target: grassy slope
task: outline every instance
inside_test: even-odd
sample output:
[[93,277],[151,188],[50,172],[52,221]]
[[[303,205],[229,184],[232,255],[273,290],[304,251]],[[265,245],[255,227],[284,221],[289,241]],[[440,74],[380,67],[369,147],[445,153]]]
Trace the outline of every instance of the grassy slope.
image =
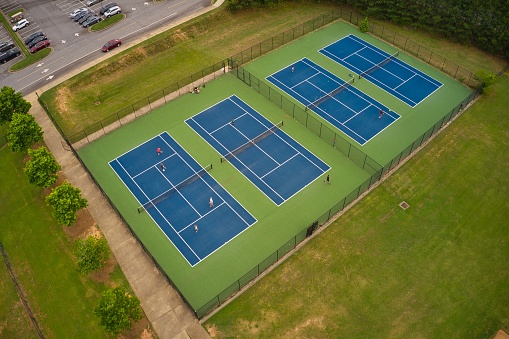
[[[484,97],[413,159],[288,261],[207,322],[206,326],[225,336],[252,337],[402,337],[491,337],[500,328],[509,329],[507,282],[509,278],[509,235],[507,229],[509,214],[509,178],[505,175],[509,162],[507,153],[509,122],[507,115],[509,78],[503,77],[490,97]],[[404,200],[412,206],[406,212],[397,205]]]
[[[234,15],[222,9],[206,16],[200,20],[194,20],[189,24],[168,31],[120,54],[44,93],[42,97],[47,101],[52,111],[58,110],[57,118],[67,135],[71,135],[162,89],[179,81],[243,49],[265,40],[289,28],[306,21],[334,8],[330,5],[303,4],[298,6],[294,4],[286,4],[278,8],[266,10],[256,10]],[[163,47],[172,46],[159,52]]]
[[[0,204],[2,208],[0,215],[0,240],[9,256],[14,271],[39,322],[44,334],[50,338],[89,337],[105,337],[104,331],[99,327],[98,320],[92,312],[103,286],[79,276],[70,255],[71,245],[61,227],[57,225],[43,199],[42,192],[29,185],[23,172],[23,155],[11,152],[6,146],[0,152]],[[22,333],[27,329],[8,322],[7,333]],[[2,318],[12,316],[2,311]],[[5,299],[10,298],[7,293]]]

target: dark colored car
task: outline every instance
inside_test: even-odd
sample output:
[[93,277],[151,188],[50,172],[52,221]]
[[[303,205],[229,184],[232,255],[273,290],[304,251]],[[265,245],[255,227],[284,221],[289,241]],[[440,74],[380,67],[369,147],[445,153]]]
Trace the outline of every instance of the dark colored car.
[[84,16],[90,13],[90,11],[86,10],[88,11],[83,11],[78,14],[73,18],[76,22],[78,21]]
[[21,51],[17,48],[14,48],[0,55],[0,63],[5,63],[10,60],[20,55],[21,55]]
[[116,4],[118,3],[113,2],[111,3],[109,3],[105,5],[101,8],[100,13],[102,15],[110,8],[118,5]]
[[30,49],[35,46],[38,42],[45,40],[47,40],[47,37],[43,35],[38,37],[37,37],[32,40],[28,45],[29,50]]
[[77,21],[81,25],[91,17],[96,15],[93,13],[88,13]]
[[86,28],[87,27],[89,27],[101,21],[103,19],[99,18],[101,17],[95,16],[88,19],[88,20],[84,22],[82,26]]
[[38,37],[43,35],[43,32],[41,31],[34,33],[27,37],[24,42],[28,45],[32,40]]
[[0,53],[3,53],[15,47],[14,43],[10,42],[8,42],[8,43],[1,46],[0,47]]
[[43,40],[34,45],[30,50],[31,53],[34,53],[43,49],[49,46],[50,45],[50,41],[48,40]]
[[104,52],[108,52],[108,51],[121,45],[121,40],[119,39],[114,39],[109,41],[100,49]]

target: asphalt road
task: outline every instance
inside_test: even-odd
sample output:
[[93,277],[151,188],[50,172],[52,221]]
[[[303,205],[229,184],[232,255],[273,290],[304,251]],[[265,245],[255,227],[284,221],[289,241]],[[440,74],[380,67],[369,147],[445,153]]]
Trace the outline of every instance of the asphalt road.
[[[42,30],[51,42],[52,53],[38,63],[17,72],[8,72],[9,66],[21,59],[17,58],[5,64],[0,66],[0,78],[1,86],[8,85],[24,95],[36,90],[48,82],[62,76],[72,70],[80,67],[102,57],[103,53],[100,49],[106,41],[117,38],[122,39],[122,46],[118,49],[123,49],[142,36],[190,15],[211,5],[210,0],[176,0],[157,2],[144,2],[140,0],[107,0],[101,3],[88,7],[98,13],[103,4],[115,1],[122,9],[122,13],[126,15],[125,19],[113,26],[100,32],[91,32],[70,19],[69,15],[74,9],[86,7],[85,0],[0,0],[0,8],[5,14],[17,8],[25,8],[24,18],[30,20],[30,25],[17,32],[23,40],[32,33]],[[8,37],[7,32],[0,28],[0,41],[5,41]]]

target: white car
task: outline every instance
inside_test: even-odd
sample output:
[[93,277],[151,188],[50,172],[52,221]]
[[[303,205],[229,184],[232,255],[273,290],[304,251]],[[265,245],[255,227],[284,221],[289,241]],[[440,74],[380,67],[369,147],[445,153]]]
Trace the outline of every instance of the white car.
[[77,9],[70,13],[70,17],[73,18],[77,15],[83,12],[88,11],[88,9],[86,8],[81,8]]
[[108,18],[114,15],[121,13],[121,8],[118,6],[114,6],[110,8],[104,13],[104,15],[107,19]]
[[15,32],[29,25],[29,21],[27,19],[23,19],[19,21],[12,27],[12,28],[14,32]]

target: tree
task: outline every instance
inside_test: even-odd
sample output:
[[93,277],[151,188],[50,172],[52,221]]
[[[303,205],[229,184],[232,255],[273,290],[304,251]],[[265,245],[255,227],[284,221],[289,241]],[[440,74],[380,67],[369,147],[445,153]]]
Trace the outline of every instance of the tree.
[[479,70],[474,75],[475,79],[479,81],[481,86],[481,92],[484,94],[488,94],[490,91],[490,86],[494,84],[496,80],[496,76],[483,70]]
[[14,113],[7,132],[7,140],[12,151],[17,152],[23,152],[30,148],[35,143],[43,140],[43,132],[41,127],[37,123],[32,115],[19,113]]
[[30,183],[38,187],[48,187],[54,184],[58,178],[57,172],[61,169],[61,167],[46,147],[43,146],[35,150],[29,149],[28,152],[30,159],[26,164],[24,170],[25,175],[27,176]]
[[84,208],[88,206],[88,201],[82,197],[81,192],[78,188],[74,188],[70,183],[64,182],[63,184],[53,189],[50,195],[46,196],[46,201],[53,209],[53,215],[59,223],[70,227],[77,220],[76,212],[80,209]]
[[102,295],[99,305],[94,309],[94,313],[101,319],[100,324],[113,334],[117,334],[121,331],[129,329],[131,326],[131,321],[136,322],[142,318],[142,312],[139,299],[135,296],[130,295],[123,287],[117,287],[115,288],[106,290]]
[[82,274],[87,274],[93,271],[95,271],[105,266],[110,257],[110,251],[105,237],[97,238],[93,236],[90,236],[85,239],[79,239],[76,243],[76,247],[74,251],[74,254],[77,260],[78,271]]
[[21,93],[16,93],[13,88],[4,85],[0,91],[0,125],[1,125],[12,120],[13,113],[27,114],[31,107],[31,103],[27,101],[22,97]]
[[368,32],[369,28],[368,18],[367,16],[360,22],[359,27],[360,31],[363,33],[364,33]]

